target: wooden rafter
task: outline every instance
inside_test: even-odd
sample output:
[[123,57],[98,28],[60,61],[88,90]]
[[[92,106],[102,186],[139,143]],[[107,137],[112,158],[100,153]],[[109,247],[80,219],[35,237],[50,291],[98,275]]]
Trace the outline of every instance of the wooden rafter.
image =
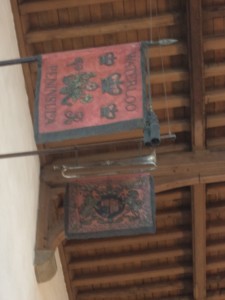
[[96,23],[85,25],[80,25],[68,27],[44,30],[32,31],[28,32],[26,36],[26,43],[34,43],[48,41],[55,39],[63,39],[79,37],[100,35],[126,31],[133,30],[148,29],[150,25],[154,28],[179,24],[181,18],[179,14],[173,13],[175,14],[165,14],[152,18],[151,23],[149,17],[142,18],[138,18],[116,21],[110,21],[106,22]]
[[208,38],[204,40],[204,51],[216,50],[225,49],[225,42],[224,35],[217,37]]
[[199,150],[204,149],[205,145],[205,128],[204,105],[204,84],[203,53],[203,48],[202,25],[202,1],[189,0],[187,6],[188,33],[189,48],[189,52],[190,84],[191,106],[192,128],[192,146],[194,150]]
[[148,251],[150,250],[141,251],[134,254],[116,255],[104,255],[106,256],[101,255],[100,257],[92,257],[89,259],[80,259],[72,261],[69,266],[69,269],[74,270],[83,268],[94,267],[98,267],[117,264],[121,264],[151,260],[156,260],[162,258],[166,259],[167,258],[179,256],[186,255],[186,256],[191,255],[191,250],[185,247],[179,247],[181,248],[175,247],[166,248],[162,250]]
[[168,285],[167,282],[150,284],[144,284],[140,287],[136,286],[122,288],[104,289],[92,291],[82,292],[78,293],[77,300],[89,300],[100,299],[98,300],[112,299],[112,297],[115,297],[115,299],[122,298],[127,299],[127,296],[134,297],[135,294],[137,298],[141,296],[145,297],[149,294],[160,292],[171,292],[175,290],[186,291],[184,292],[190,293],[190,291],[192,287],[192,285],[189,280],[182,281],[176,280],[178,281],[172,282]]
[[[62,9],[66,8],[66,9],[79,6],[85,6],[95,4],[100,4],[109,3],[113,1],[111,0],[81,0],[83,1],[77,0],[50,0],[46,0],[42,2],[39,1],[27,2],[20,4],[20,10],[21,14],[27,14],[36,12],[49,11],[58,9]],[[114,0],[117,1],[122,1],[120,0]]]
[[191,234],[190,230],[184,230],[186,229],[179,230],[175,228],[175,229],[171,231],[169,235],[167,230],[157,232],[157,235],[140,236],[132,237],[114,238],[102,240],[102,239],[97,240],[85,241],[84,241],[70,245],[66,245],[64,250],[68,253],[73,253],[71,252],[77,251],[81,252],[87,250],[87,248],[90,250],[96,249],[100,249],[104,248],[106,251],[109,250],[113,249],[113,247],[125,247],[126,245],[133,244],[134,240],[138,242],[136,243],[151,242],[157,242],[164,241],[165,239],[169,240],[180,239],[187,239],[187,240],[191,238]]
[[49,215],[49,203],[51,199],[50,197],[51,193],[51,189],[50,188],[47,184],[42,181],[41,180],[40,184],[39,205],[38,210],[37,226],[36,241],[35,249],[37,250],[46,248],[47,238],[46,234],[47,234],[48,229]]
[[74,287],[80,288],[78,287],[100,284],[110,284],[117,283],[121,281],[130,281],[134,280],[152,278],[167,277],[168,274],[173,275],[182,275],[186,274],[188,275],[192,273],[192,266],[188,265],[172,264],[165,267],[157,266],[154,268],[135,270],[132,272],[113,272],[104,274],[100,273],[91,275],[87,275],[78,277],[78,276],[74,279],[72,283]]
[[63,249],[63,245],[61,243],[58,248],[59,249],[59,253],[61,261],[64,274],[66,286],[69,298],[69,299],[73,299],[75,294],[76,294],[75,290],[72,288],[69,273],[68,266],[68,262],[66,258],[66,255]]
[[[19,49],[21,57],[24,57],[29,56],[27,52],[26,43],[25,43],[23,34],[24,34],[22,27],[22,22],[18,11],[17,0],[10,0],[13,13],[14,20],[15,24],[15,29],[16,31],[19,44]],[[22,68],[23,68],[24,77],[26,78],[25,85],[26,83],[26,88],[29,99],[29,106],[32,116],[33,114],[33,104],[31,100],[33,100],[34,96],[34,92],[32,87],[32,83],[30,69],[28,64],[23,64]]]
[[194,300],[202,300],[206,299],[206,196],[205,185],[201,184],[192,186],[192,226],[193,236],[192,234],[193,240],[193,283],[194,287],[193,294]]

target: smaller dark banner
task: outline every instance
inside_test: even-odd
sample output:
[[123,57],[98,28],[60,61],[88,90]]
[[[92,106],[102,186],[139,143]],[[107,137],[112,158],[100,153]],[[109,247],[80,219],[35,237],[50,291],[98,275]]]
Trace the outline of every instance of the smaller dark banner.
[[65,202],[65,229],[66,237],[70,239],[83,239],[98,238],[118,236],[143,234],[155,232],[155,200],[154,185],[152,176],[145,174],[133,174],[131,175],[120,175],[83,179],[79,179],[74,182],[68,184]]

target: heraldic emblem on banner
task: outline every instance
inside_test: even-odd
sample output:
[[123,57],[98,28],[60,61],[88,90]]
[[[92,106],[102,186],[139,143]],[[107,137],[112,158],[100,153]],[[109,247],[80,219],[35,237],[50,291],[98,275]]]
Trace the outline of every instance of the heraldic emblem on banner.
[[65,231],[67,238],[84,239],[117,236],[151,233],[155,233],[155,209],[154,188],[153,179],[150,175],[144,174],[133,174],[131,175],[118,175],[103,177],[80,179],[68,184],[65,202]]
[[45,142],[84,137],[92,135],[106,134],[120,131],[136,129],[144,127],[144,119],[146,111],[145,72],[144,49],[148,46],[144,43],[127,44],[56,53],[39,56],[39,72],[36,93],[35,130],[36,142]]

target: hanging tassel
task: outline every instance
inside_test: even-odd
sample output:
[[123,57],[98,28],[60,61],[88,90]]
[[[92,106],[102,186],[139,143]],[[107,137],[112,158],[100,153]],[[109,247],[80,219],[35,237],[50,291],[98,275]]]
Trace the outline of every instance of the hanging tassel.
[[149,111],[148,114],[146,121],[146,125],[144,129],[144,144],[147,146],[158,146],[160,143],[160,129],[159,122],[157,116],[154,112],[155,111]]

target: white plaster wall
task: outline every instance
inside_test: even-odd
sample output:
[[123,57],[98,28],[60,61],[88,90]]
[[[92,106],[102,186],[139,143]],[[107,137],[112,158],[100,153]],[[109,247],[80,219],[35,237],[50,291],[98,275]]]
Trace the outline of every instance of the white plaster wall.
[[[31,157],[27,158],[20,158],[0,160],[0,300],[64,300],[68,299],[66,292],[65,285],[57,252],[57,261],[59,266],[59,270],[55,277],[49,282],[44,284],[38,285],[36,281],[33,264],[34,258],[34,250],[36,227],[36,219],[38,199],[39,173],[39,161],[37,157]],[[0,153],[23,151],[35,149],[32,125],[30,116],[22,71],[20,66],[14,66],[12,67],[0,67]],[[0,60],[15,58],[19,56],[10,4],[10,0],[0,0]]]

